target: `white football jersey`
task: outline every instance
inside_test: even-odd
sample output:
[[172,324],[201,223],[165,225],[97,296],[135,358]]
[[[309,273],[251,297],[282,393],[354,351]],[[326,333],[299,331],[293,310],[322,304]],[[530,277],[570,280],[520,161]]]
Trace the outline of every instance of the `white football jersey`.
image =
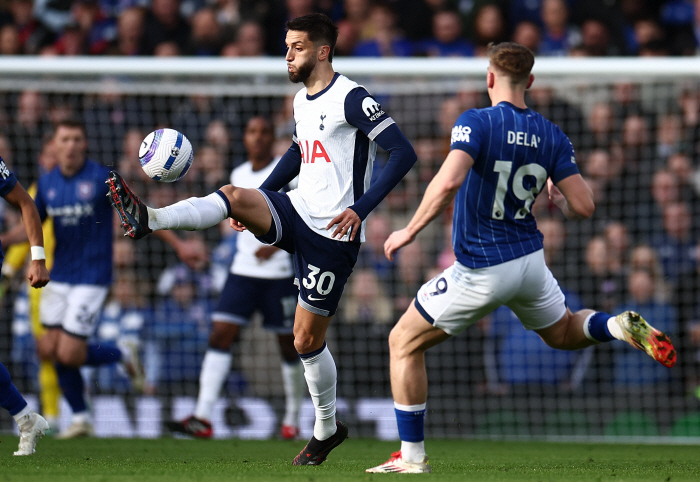
[[[356,202],[369,187],[376,153],[375,137],[393,123],[393,119],[384,113],[379,103],[371,97],[363,87],[346,77],[336,73],[331,84],[319,93],[309,96],[305,87],[296,94],[293,105],[296,126],[293,139],[301,151],[302,161],[299,174],[298,188],[289,193],[289,198],[298,213],[312,231],[330,239],[335,228],[329,230],[325,228],[331,220]],[[365,224],[363,220],[360,241],[365,241]],[[349,241],[349,235],[345,235],[340,241]]]
[[[260,260],[254,255],[258,249],[267,245],[258,241],[250,231],[246,230],[236,234],[236,252],[230,269],[231,273],[242,276],[269,279],[278,279],[289,278],[293,276],[293,269],[291,255],[281,249],[276,252],[267,260]],[[258,188],[274,169],[280,158],[276,157],[271,163],[261,170],[253,171],[251,162],[247,161],[232,171],[230,179],[232,185],[244,188]]]

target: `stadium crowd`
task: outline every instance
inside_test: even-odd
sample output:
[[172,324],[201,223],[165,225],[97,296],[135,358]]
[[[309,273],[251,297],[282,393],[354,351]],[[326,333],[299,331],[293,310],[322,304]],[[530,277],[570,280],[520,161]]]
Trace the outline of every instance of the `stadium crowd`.
[[[469,380],[454,378],[482,394],[499,397],[508,393],[610,393],[615,391],[682,394],[700,385],[694,350],[700,350],[700,201],[700,87],[691,84],[678,93],[675,105],[659,106],[638,83],[618,82],[589,106],[564,97],[552,87],[534,85],[527,104],[560,126],[576,146],[579,168],[595,192],[597,209],[591,220],[569,223],[543,194],[533,208],[544,237],[547,262],[573,307],[584,305],[614,313],[634,308],[671,336],[680,353],[678,369],[640,370],[649,363],[641,353],[595,346],[579,354],[557,353],[545,346],[533,332],[524,332],[507,309],[485,318],[473,335],[453,346],[455,367],[470,366]],[[54,55],[167,55],[254,56],[283,54],[284,21],[311,11],[323,11],[339,22],[338,54],[360,56],[480,56],[489,42],[510,39],[531,47],[538,55],[696,55],[700,29],[700,2],[666,1],[585,2],[560,0],[455,2],[435,0],[384,1],[348,0],[342,2],[302,0],[270,1],[223,0],[214,2],[166,0],[140,1],[79,0],[62,11],[49,1],[12,0],[1,3],[0,53]],[[230,170],[245,160],[240,135],[247,119],[258,114],[271,118],[275,126],[275,153],[280,156],[289,146],[294,127],[290,98],[262,98],[252,107],[248,99],[198,95],[178,98],[115,94],[108,89],[102,94],[47,94],[28,89],[0,95],[0,155],[26,187],[56,164],[51,138],[52,126],[64,118],[82,118],[87,126],[90,158],[117,169],[150,206],[163,206],[189,195],[202,196],[229,182]],[[339,393],[389,396],[388,381],[365,373],[388,373],[386,334],[423,282],[453,263],[449,215],[430,227],[392,263],[384,259],[383,244],[390,232],[405,223],[446,154],[453,122],[463,110],[489,105],[485,92],[465,90],[449,95],[433,95],[434,113],[416,121],[415,108],[399,95],[381,99],[416,148],[419,163],[368,220],[368,235],[333,328],[343,344],[338,347],[339,371],[353,371],[353,376],[340,376]],[[225,280],[235,247],[235,233],[224,223],[220,229],[185,236],[208,254],[209,262],[191,270],[162,241],[152,235],[137,245],[117,234],[114,244],[115,280],[96,335],[101,340],[131,339],[140,341],[146,372],[146,393],[195,394],[201,359],[206,349],[212,305]],[[155,183],[144,175],[137,161],[140,142],[152,129],[168,126],[187,134],[195,149],[195,162],[186,177],[174,184]],[[11,347],[0,344],[0,354],[11,352],[15,377],[31,390],[37,376],[24,290],[17,284],[18,274],[6,268],[4,305],[13,316],[12,332],[2,332],[10,323],[0,323],[0,340],[14,339]],[[90,390],[109,393],[129,390],[127,380],[113,368],[99,368]],[[3,207],[3,232],[18,222],[17,213]],[[233,374],[231,384],[243,391],[246,383]]]
[[70,2],[55,2],[47,0],[3,0],[0,4],[0,55],[93,55],[220,56],[243,57],[283,54],[284,24],[287,20],[316,11],[328,14],[340,27],[337,56],[484,56],[486,44],[510,39],[529,47],[539,56],[669,55],[695,55],[700,41],[698,3],[688,0],[603,1],[559,0],[528,1],[524,0],[266,0],[78,0]]

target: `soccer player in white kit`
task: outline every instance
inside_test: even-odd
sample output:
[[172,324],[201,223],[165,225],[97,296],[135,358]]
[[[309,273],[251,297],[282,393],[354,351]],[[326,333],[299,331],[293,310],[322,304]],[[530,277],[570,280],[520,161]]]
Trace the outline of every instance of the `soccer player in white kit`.
[[[295,132],[292,145],[259,189],[246,189],[229,185],[204,198],[192,198],[161,209],[152,209],[146,206],[132,193],[114,170],[108,179],[114,204],[128,236],[139,238],[155,230],[168,229],[198,230],[213,226],[230,216],[233,228],[240,230],[246,228],[261,240],[292,253],[299,294],[294,324],[295,347],[303,363],[308,387],[315,409],[314,436],[293,461],[293,465],[318,465],[347,437],[348,427],[335,419],[336,383],[336,366],[325,341],[325,334],[355,262],[364,233],[366,217],[413,166],[417,157],[411,145],[382,107],[363,87],[334,71],[331,64],[338,28],[324,14],[309,14],[287,22],[286,57],[290,81],[305,84],[294,99]],[[377,144],[389,152],[389,159],[377,180],[369,186]],[[298,175],[298,188],[287,193],[276,192]]]
[[578,171],[572,145],[559,128],[525,105],[525,92],[535,78],[530,74],[535,58],[529,49],[513,42],[489,46],[487,85],[492,107],[467,111],[459,117],[452,131],[451,150],[440,169],[427,188],[422,201],[407,227],[391,234],[385,243],[385,254],[390,261],[398,249],[412,242],[417,234],[455,199],[453,222],[453,245],[457,259],[456,263],[420,288],[413,302],[389,335],[391,383],[401,447],[385,463],[366,470],[373,473],[426,473],[431,471],[424,445],[424,422],[428,384],[424,355],[426,350],[461,332],[500,306],[505,304],[517,315],[526,329],[534,330],[552,348],[573,350],[616,339],[626,341],[668,367],[675,365],[676,353],[668,337],[652,327],[639,314],[629,311],[616,316],[590,310],[573,313],[566,306],[564,295],[544,261],[542,236],[530,211],[534,199],[548,182],[550,197],[568,219],[590,218],[595,208],[592,193]]
[[[303,373],[303,366],[294,347],[293,327],[298,291],[293,283],[293,269],[291,256],[281,249],[261,243],[248,230],[237,234],[236,251],[226,283],[220,294],[218,304],[212,315],[212,327],[209,339],[209,346],[202,362],[198,399],[194,413],[183,420],[167,422],[167,426],[171,431],[188,434],[200,438],[212,438],[213,430],[210,421],[214,405],[229,373],[232,360],[230,348],[239,338],[241,326],[247,325],[255,310],[263,314],[263,327],[277,334],[282,360],[281,370],[285,399],[285,413],[279,432],[283,439],[293,440],[299,435],[299,414],[302,401],[307,391]],[[272,155],[274,135],[273,126],[267,118],[256,116],[249,120],[244,131],[243,142],[248,154],[248,161],[235,168],[231,174],[231,185],[243,187],[257,187],[267,178],[280,160]]]

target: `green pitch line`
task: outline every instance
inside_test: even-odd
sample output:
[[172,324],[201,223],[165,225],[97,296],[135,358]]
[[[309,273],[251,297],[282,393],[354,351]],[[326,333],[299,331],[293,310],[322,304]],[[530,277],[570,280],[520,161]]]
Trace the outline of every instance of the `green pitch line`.
[[398,444],[364,439],[350,439],[332,453],[323,465],[316,467],[293,467],[290,462],[303,446],[304,442],[226,440],[216,441],[161,439],[153,440],[105,439],[84,439],[60,441],[48,437],[40,441],[37,454],[29,457],[12,457],[18,443],[15,437],[3,436],[0,445],[0,481],[34,482],[129,481],[147,482],[200,481],[252,481],[309,482],[374,481],[423,478],[435,481],[592,481],[637,482],[641,481],[674,482],[700,480],[700,446],[673,446],[474,441],[442,440],[428,440],[428,446],[434,473],[422,475],[366,474],[364,469],[385,461]]

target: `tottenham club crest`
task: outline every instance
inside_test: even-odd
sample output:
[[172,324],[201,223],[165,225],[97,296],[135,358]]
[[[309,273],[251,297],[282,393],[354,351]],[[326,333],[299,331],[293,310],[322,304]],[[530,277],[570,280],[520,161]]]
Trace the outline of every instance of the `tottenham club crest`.
[[324,130],[325,127],[323,123],[324,119],[328,116],[322,114],[320,117],[321,121],[321,123],[319,127],[320,130]]

